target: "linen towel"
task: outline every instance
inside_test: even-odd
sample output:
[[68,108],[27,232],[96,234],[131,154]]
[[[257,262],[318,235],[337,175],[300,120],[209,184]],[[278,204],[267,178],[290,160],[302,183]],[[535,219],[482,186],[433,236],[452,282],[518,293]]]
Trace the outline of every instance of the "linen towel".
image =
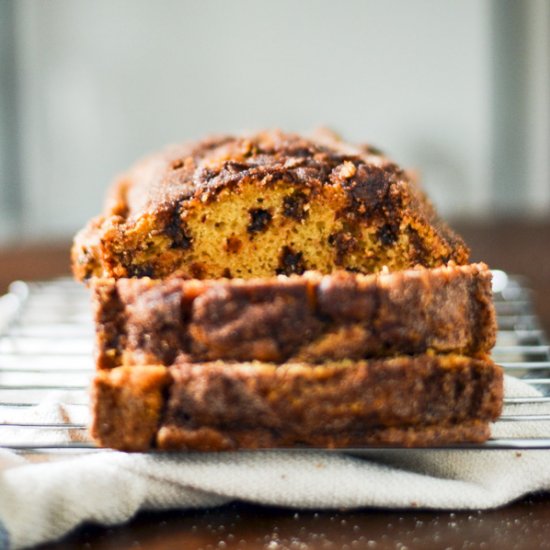
[[[125,522],[140,510],[185,509],[211,507],[234,501],[310,509],[335,509],[371,506],[383,508],[482,509],[500,506],[531,492],[550,489],[550,451],[454,450],[374,450],[355,455],[337,451],[266,451],[223,453],[132,454],[104,450],[75,456],[70,453],[29,457],[8,450],[0,451],[0,548],[17,549],[57,539],[85,521],[111,525]],[[70,393],[51,394],[42,404],[16,412],[20,419],[29,422],[86,422],[86,408],[64,405],[71,402]],[[493,437],[544,437],[550,433],[550,421],[500,422],[493,426]],[[2,441],[45,441],[52,438],[52,433],[37,429],[3,429]],[[506,397],[539,395],[530,385],[506,376],[505,391]],[[507,414],[524,413],[550,413],[550,403],[507,406]],[[57,439],[76,440],[80,433],[69,430],[55,433]]]

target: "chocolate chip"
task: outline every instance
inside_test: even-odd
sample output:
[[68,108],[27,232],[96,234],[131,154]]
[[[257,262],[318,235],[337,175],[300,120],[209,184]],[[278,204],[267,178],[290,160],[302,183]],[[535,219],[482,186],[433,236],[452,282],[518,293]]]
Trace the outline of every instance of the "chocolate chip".
[[386,173],[383,169],[376,167],[364,165],[359,165],[356,176],[348,186],[347,190],[352,200],[367,207],[379,204],[387,193],[390,184],[389,179]]
[[294,274],[301,274],[307,269],[303,260],[303,253],[293,251],[289,246],[284,246],[281,251],[279,262],[279,266],[276,270],[277,274],[289,275]]
[[335,264],[340,266],[344,264],[344,259],[345,255],[352,251],[357,245],[357,239],[350,234],[342,231],[329,235],[328,240],[329,245],[334,246],[336,250]]
[[203,265],[203,264],[196,262],[189,264],[189,269],[191,276],[197,279],[201,279],[204,278],[206,271]]
[[154,270],[153,266],[149,265],[135,265],[133,264],[126,267],[129,277],[137,278],[148,277],[154,278]]
[[284,197],[283,204],[283,212],[284,216],[300,221],[307,217],[308,213],[305,207],[308,201],[308,197],[302,192],[298,191],[290,195]]
[[394,245],[398,238],[398,227],[390,224],[386,224],[381,226],[377,233],[378,238],[382,244],[382,245],[386,246],[390,246]]
[[411,258],[413,262],[422,265],[428,266],[429,264],[430,252],[426,250],[426,247],[424,242],[421,238],[416,229],[409,227],[407,232],[408,234],[408,239],[410,244]]
[[345,180],[342,184],[344,190],[350,199],[346,214],[356,217],[373,217],[382,212],[390,219],[396,209],[399,210],[401,197],[397,193],[397,183],[401,173],[394,165],[379,167],[363,164],[359,164],[355,175],[351,178]]
[[225,247],[228,253],[236,253],[240,250],[242,245],[242,241],[239,239],[235,237],[230,237],[226,239],[226,243]]
[[190,232],[185,223],[181,218],[181,202],[178,202],[170,212],[167,222],[164,229],[165,234],[173,240],[170,246],[171,249],[179,248],[185,250],[192,248],[192,238]]
[[250,218],[251,220],[247,228],[248,233],[252,234],[264,231],[272,219],[271,213],[267,210],[259,208],[249,209]]

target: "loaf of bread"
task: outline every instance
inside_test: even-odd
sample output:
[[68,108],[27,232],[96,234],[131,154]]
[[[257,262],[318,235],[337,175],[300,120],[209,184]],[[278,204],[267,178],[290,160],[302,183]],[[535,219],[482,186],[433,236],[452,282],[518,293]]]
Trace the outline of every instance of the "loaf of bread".
[[489,437],[489,424],[502,412],[502,370],[486,358],[471,358],[454,354],[444,355],[422,354],[364,361],[327,362],[321,365],[298,363],[275,364],[256,362],[230,363],[224,362],[202,363],[179,362],[170,367],[158,366],[119,367],[99,372],[94,383],[93,396],[94,419],[91,433],[101,445],[123,450],[142,451],[150,449],[211,451],[287,447],[345,448],[366,446],[442,446],[460,442],[481,442]]
[[303,276],[201,281],[172,278],[167,280],[135,279],[106,279],[93,282],[93,292],[95,305],[97,364],[99,368],[111,368],[123,365],[156,364],[169,365],[180,358],[191,361],[233,360],[238,361],[258,360],[279,363],[290,361],[317,363],[327,361],[422,353],[430,350],[436,353],[456,352],[469,355],[489,352],[495,342],[496,324],[491,292],[491,273],[483,263],[430,269],[418,268],[400,272],[363,275],[340,272],[325,276],[309,272]]
[[79,280],[91,279],[96,325],[97,372],[93,384],[92,436],[99,445],[127,451],[168,450],[213,451],[291,447],[346,448],[373,446],[425,447],[484,441],[490,436],[489,424],[502,412],[503,372],[488,356],[495,341],[496,321],[491,296],[491,275],[485,264],[468,264],[468,248],[439,217],[412,177],[373,147],[348,145],[331,136],[310,138],[274,131],[239,137],[218,137],[169,149],[143,160],[113,185],[103,214],[90,222],[75,238],[72,253],[73,272]]
[[462,240],[448,228],[410,176],[387,158],[371,148],[351,146],[335,139],[310,139],[280,132],[265,132],[244,137],[219,137],[168,149],[141,162],[114,184],[102,216],[94,219],[76,236],[72,252],[73,271],[80,281],[93,277],[140,277],[163,278],[174,274],[182,277],[204,279],[227,277],[245,278],[300,274],[308,269],[331,274],[336,268],[371,274],[385,267],[392,271],[420,265],[427,267],[439,266],[451,261],[461,265],[468,261],[468,251]]

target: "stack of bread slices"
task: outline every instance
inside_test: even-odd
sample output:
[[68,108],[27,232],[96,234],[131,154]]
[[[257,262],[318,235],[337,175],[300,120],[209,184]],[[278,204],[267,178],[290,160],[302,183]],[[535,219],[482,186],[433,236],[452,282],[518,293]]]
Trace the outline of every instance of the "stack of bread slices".
[[93,436],[99,445],[125,450],[224,450],[285,447],[354,448],[369,446],[438,446],[487,440],[490,423],[501,413],[503,392],[502,371],[489,357],[496,333],[490,270],[483,264],[468,264],[469,249],[441,220],[412,177],[371,146],[349,146],[326,132],[309,139],[276,131],[238,137],[223,136],[171,148],[139,163],[112,186],[103,215],[94,219],[76,236],[72,254],[75,277],[90,282],[94,299],[97,371],[93,384]]

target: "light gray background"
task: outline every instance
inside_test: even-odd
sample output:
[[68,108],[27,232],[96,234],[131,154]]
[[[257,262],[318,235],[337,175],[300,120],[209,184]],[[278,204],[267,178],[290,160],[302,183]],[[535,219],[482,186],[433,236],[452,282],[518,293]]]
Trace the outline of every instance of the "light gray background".
[[443,212],[452,218],[515,214],[547,216],[550,210],[549,155],[549,55],[550,3],[546,0],[441,0],[251,1],[48,0],[0,0],[0,240],[19,238],[60,238],[70,235],[101,208],[103,194],[112,177],[143,154],[167,144],[213,133],[272,127],[305,132],[321,125],[331,126],[351,141],[369,141],[389,152],[399,163],[420,169],[428,192]]

